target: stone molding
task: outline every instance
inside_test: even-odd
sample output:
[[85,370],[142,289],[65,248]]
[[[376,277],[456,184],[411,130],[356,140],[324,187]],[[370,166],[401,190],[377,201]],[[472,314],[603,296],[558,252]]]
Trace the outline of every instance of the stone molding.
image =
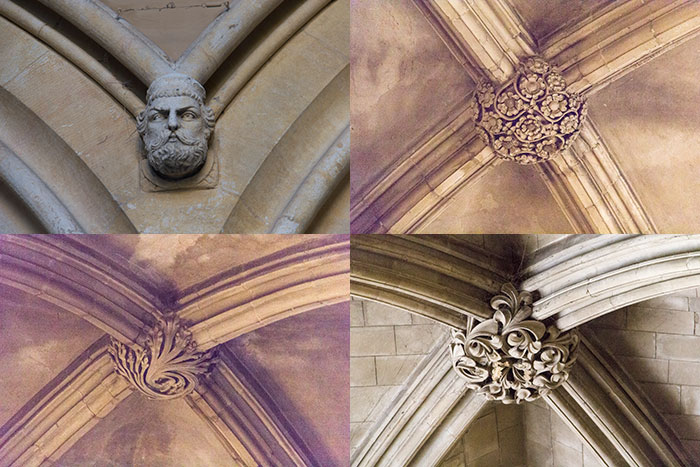
[[115,373],[108,350],[109,339],[106,336],[96,342],[72,362],[69,366],[50,382],[6,423],[0,436],[0,464],[6,465],[38,466],[46,463],[54,463],[91,428],[110,413],[118,404],[132,393],[132,389],[126,381]]
[[[565,382],[542,398],[593,451],[601,463],[609,465],[691,465],[685,451],[672,430],[623,369],[594,342],[594,336],[587,334],[579,342],[576,364]],[[453,370],[446,340],[437,341],[431,353],[407,379],[404,388],[360,443],[352,458],[352,465],[393,465],[390,460],[399,459],[401,465],[416,463],[435,465],[469,425],[488,398],[468,390],[468,383]],[[595,285],[624,272],[639,278],[639,270],[659,259],[661,264],[671,261],[678,272],[694,264],[700,251],[700,236],[677,235],[643,236],[571,236],[526,259],[523,290],[556,296],[570,290],[608,303],[607,313],[621,306],[613,296],[596,292]],[[371,241],[377,236],[356,236],[369,239],[363,248],[394,253],[392,262],[411,261],[408,249],[391,249],[389,243],[375,244]],[[394,282],[386,283],[386,288],[406,288],[407,277],[440,281],[440,277],[418,270],[407,271]],[[660,288],[654,296],[668,294],[688,286],[668,290],[667,274],[658,270],[648,276]],[[411,302],[404,302],[402,309],[424,315],[422,307],[412,308]],[[497,299],[504,305],[521,301],[514,290],[508,300]],[[452,248],[453,255],[463,257],[467,254],[461,246]],[[562,295],[562,308],[572,298]],[[355,296],[357,284],[350,285]],[[451,251],[446,245],[440,251]],[[557,323],[550,316],[548,323]],[[458,269],[457,263],[449,268]],[[631,280],[628,284],[634,290]]]
[[[298,244],[269,256],[223,272],[212,284],[208,280],[181,292],[171,304],[164,304],[144,278],[149,276],[125,259],[115,260],[106,258],[76,237],[54,237],[47,239],[31,236],[0,236],[0,262],[11,267],[0,267],[0,281],[7,286],[27,291],[69,312],[76,314],[123,343],[143,345],[146,339],[143,331],[163,313],[174,313],[191,324],[190,329],[201,350],[205,351],[240,335],[283,318],[348,300],[349,240],[347,235],[309,236],[300,237]],[[51,271],[62,270],[63,276]]]
[[634,381],[616,361],[596,341],[592,334],[586,334],[581,340],[581,346],[576,370],[570,379],[559,388],[545,397],[547,403],[591,449],[599,461],[607,465],[654,465],[681,466],[693,465],[691,458],[672,429]]
[[491,306],[494,310],[493,318],[474,323],[466,330],[453,330],[450,351],[454,370],[466,379],[469,388],[491,400],[496,400],[506,404],[528,402],[539,399],[563,384],[567,379],[575,362],[579,338],[577,331],[561,332],[554,326],[547,326],[539,321],[528,319],[532,313],[532,295],[527,292],[519,292],[510,282],[502,286],[502,293],[491,298]]
[[[279,0],[257,0],[233,5],[215,19],[176,61],[171,60],[152,42],[132,27],[115,12],[97,0],[80,0],[76,2],[62,0],[38,2],[34,5],[20,5],[10,2],[0,3],[0,14],[48,46],[87,75],[136,117],[143,108],[143,85],[148,85],[159,76],[173,72],[186,73],[204,84],[213,73],[217,72],[217,83],[207,102],[217,120],[244,86],[262,70],[265,64],[292,42],[300,43],[301,31],[310,25],[318,29],[327,20],[313,21],[319,16],[342,17],[332,0],[311,0],[288,5]],[[285,199],[264,196],[251,202],[254,211],[273,210],[291,203],[289,212],[283,212],[276,229],[287,229],[299,219],[298,232],[303,224],[314,229],[313,216],[325,217],[321,209],[331,196],[333,200],[339,193],[332,189],[347,180],[348,171],[341,160],[339,169],[325,156],[330,156],[328,147],[322,146],[295,152],[294,162],[306,171],[295,172],[284,181],[291,186]],[[142,192],[150,194],[133,196],[131,191],[111,193],[113,197],[123,202],[124,210],[141,209],[140,202],[147,202],[152,192],[219,188],[227,192],[232,188],[218,186],[219,176],[230,182],[231,170],[224,170],[225,162],[216,160],[222,138],[214,137],[210,151],[211,164],[204,167],[202,172],[177,182],[158,177],[147,164],[141,164],[137,174]],[[295,140],[299,146],[314,144],[313,134],[306,132],[304,138],[285,130],[285,140]],[[302,95],[312,97],[318,88],[305,90]],[[236,196],[246,188],[238,186],[234,191]],[[100,61],[104,55],[110,57],[109,63]],[[218,199],[222,193],[207,195]],[[348,159],[344,153],[338,159]],[[288,216],[294,219],[285,224]],[[106,183],[114,191],[114,184]],[[318,188],[325,184],[325,191]]]
[[[662,1],[642,2],[617,2],[598,15],[571,26],[547,39],[539,53],[548,61],[559,65],[571,92],[591,92],[700,32],[700,4],[678,0],[670,4]],[[493,154],[487,158],[482,147],[463,148],[463,140],[474,135],[465,129],[471,124],[467,121],[456,126],[451,119],[438,128],[432,129],[419,146],[411,150],[403,160],[385,170],[374,184],[365,188],[351,206],[352,233],[413,233],[439,213],[455,190],[466,187],[494,166]],[[508,80],[521,60],[536,53],[534,42],[509,6],[501,0],[494,2],[468,2],[464,0],[413,1],[475,82],[485,78],[499,84]],[[555,170],[553,165],[536,168],[575,229],[588,233],[646,232],[655,228],[628,183],[623,180],[620,187],[609,187],[608,178],[620,170],[606,145],[596,145],[596,159],[586,162],[587,171],[563,172],[564,161],[556,161],[563,170]],[[404,173],[424,159],[423,151],[432,145],[441,149],[431,154],[429,167],[444,167],[437,180],[427,184],[424,178],[408,178]],[[610,200],[593,208],[587,201],[589,196]],[[618,59],[609,59],[597,52],[602,44]],[[597,134],[591,133],[586,145],[602,140]],[[602,31],[605,37],[591,36],[591,30]],[[589,154],[585,148],[579,148],[578,158]],[[610,219],[616,219],[623,225],[616,227]],[[463,163],[466,156],[472,163],[473,167]],[[580,72],[585,65],[594,71]],[[654,31],[663,31],[657,38]]]
[[275,465],[305,466],[318,465],[312,453],[306,446],[294,427],[284,417],[276,403],[268,394],[265,389],[227,347],[220,347],[217,363],[207,377],[201,379],[195,392],[186,397],[187,403],[217,434],[237,464],[246,466]]
[[492,317],[492,311],[488,304],[488,299],[497,292],[504,279],[500,272],[494,272],[494,265],[504,264],[504,260],[490,255],[491,265],[487,266],[489,256],[480,254],[466,245],[460,245],[466,250],[463,257],[458,258],[440,250],[448,245],[441,245],[439,237],[421,236],[354,235],[351,239],[352,250],[351,261],[350,294],[357,298],[371,300],[404,309],[458,329],[465,329],[470,318],[485,319]]
[[562,152],[561,156],[535,166],[567,218],[577,233],[641,233],[648,234],[657,233],[657,229],[621,170],[606,144],[601,139],[592,122],[586,121],[579,136],[568,150]]
[[210,352],[199,352],[191,333],[176,315],[161,317],[149,330],[142,346],[126,345],[113,338],[109,350],[116,372],[126,380],[135,389],[150,399],[167,400],[185,397],[196,389],[199,378],[207,374],[214,363],[214,355]]
[[380,418],[373,428],[369,430],[351,458],[351,466],[435,465],[478,414],[488,401],[467,388],[465,382],[452,368],[449,354],[445,351],[448,341],[446,336],[435,344],[431,351],[408,378],[403,391]]
[[[532,275],[523,277],[522,288],[529,291],[537,291],[541,297],[533,304],[533,317],[539,320],[550,319],[562,330],[568,330],[619,308],[656,297],[700,286],[700,235],[642,235],[638,236],[616,236],[606,240],[611,243],[600,245],[595,238],[573,246],[561,262],[551,263],[547,268]],[[591,242],[596,246],[592,250],[586,246]]]

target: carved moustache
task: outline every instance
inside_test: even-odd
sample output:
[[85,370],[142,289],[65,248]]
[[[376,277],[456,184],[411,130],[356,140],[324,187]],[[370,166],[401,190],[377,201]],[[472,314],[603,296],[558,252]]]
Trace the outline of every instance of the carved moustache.
[[165,130],[147,139],[149,141],[144,141],[147,152],[151,152],[160,148],[170,141],[170,136],[175,136],[178,141],[187,146],[192,146],[200,144],[200,138],[189,138],[180,131],[175,131]]

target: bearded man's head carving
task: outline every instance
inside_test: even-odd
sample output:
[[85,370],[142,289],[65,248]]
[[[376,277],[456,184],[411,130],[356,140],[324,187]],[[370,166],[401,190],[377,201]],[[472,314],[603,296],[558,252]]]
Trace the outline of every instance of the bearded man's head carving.
[[137,128],[142,138],[149,165],[160,176],[167,179],[182,179],[196,174],[202,167],[206,161],[209,137],[213,129],[215,121],[212,110],[204,104],[206,94],[202,85],[192,78],[183,74],[173,73],[159,77],[153,81],[147,92],[147,106],[137,117]]

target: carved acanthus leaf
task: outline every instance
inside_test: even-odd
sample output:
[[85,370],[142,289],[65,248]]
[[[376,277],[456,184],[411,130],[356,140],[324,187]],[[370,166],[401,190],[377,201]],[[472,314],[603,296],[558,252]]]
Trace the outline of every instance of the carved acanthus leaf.
[[116,372],[128,380],[133,387],[151,399],[173,399],[185,396],[194,390],[198,381],[198,377],[208,372],[214,358],[210,352],[198,352],[191,334],[180,322],[176,315],[159,320],[150,330],[143,347],[137,346],[130,347],[112,338],[109,350],[114,362]]
[[452,330],[451,351],[453,366],[456,371],[467,379],[469,388],[475,390],[491,399],[509,403],[535,400],[565,382],[575,361],[579,338],[576,331],[561,332],[554,326],[547,327],[539,321],[530,320],[532,299],[530,293],[517,291],[510,283],[502,287],[503,294],[495,296],[490,303],[495,312],[492,318],[479,323],[468,331]]
[[587,106],[585,99],[577,94],[566,92],[566,83],[562,75],[541,58],[531,57],[524,62],[514,77],[497,91],[491,83],[483,82],[478,85],[476,93],[476,126],[482,139],[491,146],[499,157],[523,164],[530,164],[542,162],[556,156],[563,150],[569,147],[578,134],[586,116]]

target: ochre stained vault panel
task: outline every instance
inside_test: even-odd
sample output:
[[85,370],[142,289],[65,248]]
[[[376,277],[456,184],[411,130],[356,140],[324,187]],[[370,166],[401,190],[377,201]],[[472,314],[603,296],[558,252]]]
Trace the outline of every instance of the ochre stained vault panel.
[[697,232],[700,228],[700,213],[694,188],[700,176],[700,166],[697,161],[700,144],[700,89],[697,85],[697,71],[700,64],[700,38],[694,38],[622,77],[590,98],[590,114],[603,138],[616,155],[623,172],[662,233]]
[[63,466],[77,465],[95,467],[102,465],[127,465],[143,467],[150,466],[156,467],[202,465],[230,465],[231,459],[217,437],[197,414],[193,412],[184,400],[168,401],[151,401],[136,392],[124,400],[121,404],[84,436],[58,460],[57,464]]
[[529,167],[507,161],[489,169],[488,173],[473,184],[459,190],[446,202],[445,207],[433,220],[422,227],[420,233],[460,233],[464,232],[485,233],[514,233],[529,232],[533,233],[572,232],[571,226],[537,173]]
[[2,400],[0,407],[0,426],[5,423],[46,384],[60,373],[73,359],[79,355],[103,334],[99,329],[82,319],[30,294],[0,285],[0,385],[0,392]]
[[374,183],[379,174],[401,158],[411,147],[419,142],[422,135],[447,117],[462,110],[467,97],[474,85],[471,80],[413,3],[409,0],[387,2],[380,0],[361,1],[353,0],[351,4],[353,20],[351,24],[351,45],[352,197],[356,196],[365,187]]

